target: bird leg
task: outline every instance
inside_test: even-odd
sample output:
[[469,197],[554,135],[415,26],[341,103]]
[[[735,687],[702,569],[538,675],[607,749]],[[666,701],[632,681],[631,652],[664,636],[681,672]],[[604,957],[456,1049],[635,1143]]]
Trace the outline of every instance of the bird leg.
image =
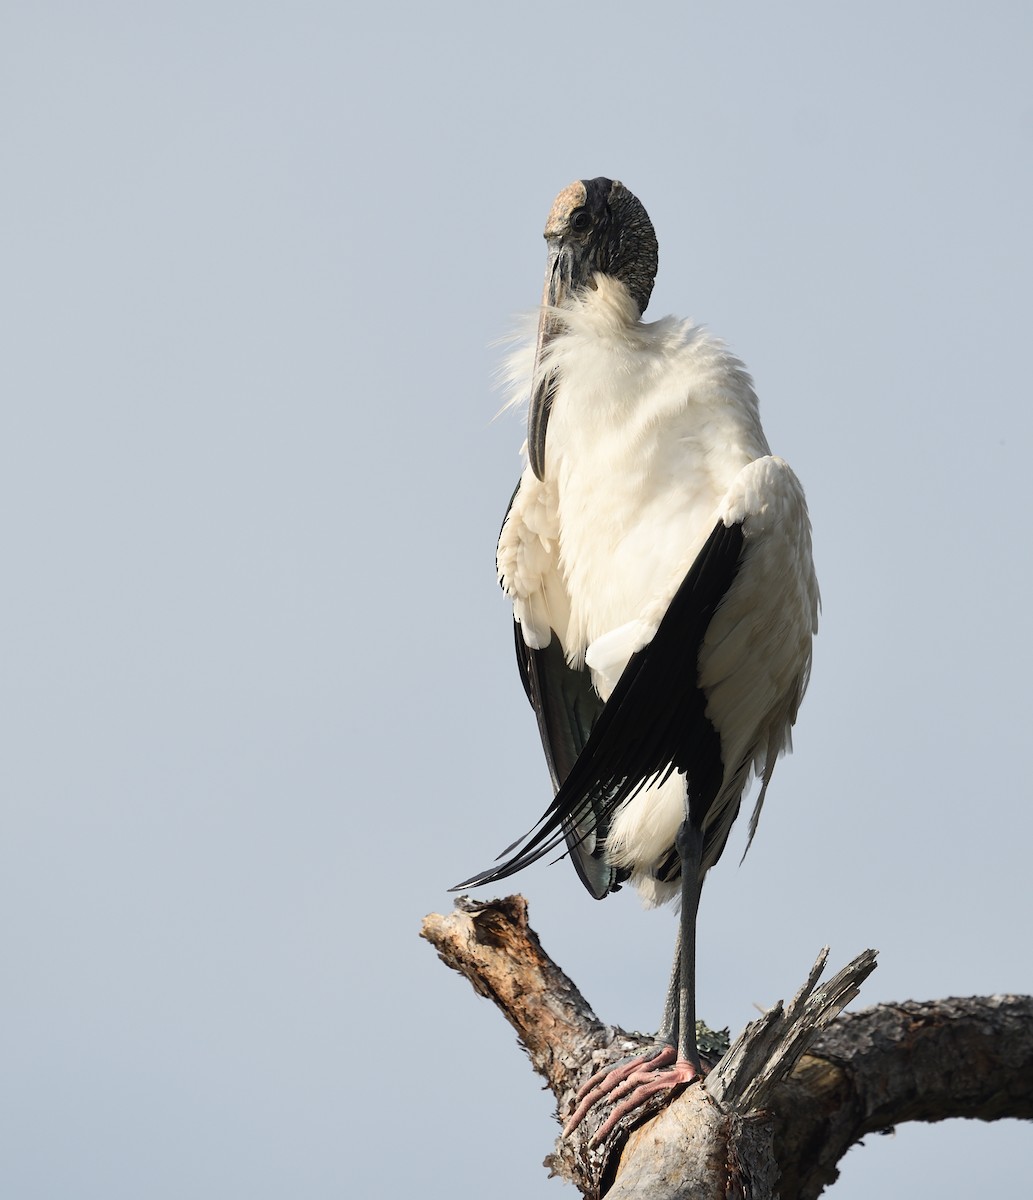
[[605,1099],[615,1105],[610,1115],[592,1138],[592,1145],[605,1139],[623,1117],[638,1108],[654,1094],[678,1089],[701,1077],[703,1072],[696,1040],[695,993],[695,944],[696,922],[702,882],[700,875],[703,840],[702,830],[686,817],[675,840],[681,862],[681,910],[673,969],[658,1040],[659,1044],[653,1051],[594,1074],[577,1093],[578,1106],[564,1128],[565,1137],[575,1129],[594,1105]]
[[703,831],[687,814],[676,838],[676,844],[681,862],[681,903],[678,952],[679,963],[678,1028],[677,1032],[678,1066],[684,1065],[693,1069],[686,1082],[702,1074],[702,1070],[696,1038],[695,985],[696,931],[698,909],[702,885],[701,869],[703,848]]

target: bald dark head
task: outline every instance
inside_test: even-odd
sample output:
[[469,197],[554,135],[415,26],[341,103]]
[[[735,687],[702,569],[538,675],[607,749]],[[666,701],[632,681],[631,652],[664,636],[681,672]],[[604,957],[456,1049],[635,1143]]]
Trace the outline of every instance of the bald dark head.
[[546,225],[545,234],[551,249],[563,248],[569,264],[571,290],[587,285],[596,271],[622,281],[642,314],[648,305],[658,265],[658,247],[652,224],[641,202],[621,182],[599,177],[572,183],[556,197]]

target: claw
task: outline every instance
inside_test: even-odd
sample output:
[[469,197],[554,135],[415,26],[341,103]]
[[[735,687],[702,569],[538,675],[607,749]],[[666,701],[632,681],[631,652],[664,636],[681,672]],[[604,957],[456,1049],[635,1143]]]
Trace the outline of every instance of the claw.
[[590,1145],[598,1145],[610,1134],[622,1118],[637,1109],[652,1096],[664,1091],[674,1092],[702,1077],[701,1072],[688,1061],[680,1061],[663,1069],[637,1073],[628,1077],[615,1093],[614,1100],[632,1088],[630,1094],[614,1107],[605,1122],[592,1137]]
[[665,1091],[673,1092],[702,1077],[705,1072],[698,1066],[679,1056],[671,1045],[661,1045],[651,1052],[598,1072],[585,1083],[577,1093],[578,1106],[564,1127],[563,1136],[569,1136],[580,1124],[589,1111],[600,1102],[607,1099],[615,1105],[607,1119],[591,1138],[590,1145],[597,1145],[611,1133],[621,1119],[645,1103],[650,1097]]
[[576,1129],[590,1109],[607,1095],[635,1076],[636,1072],[647,1064],[652,1064],[650,1071],[640,1073],[643,1078],[649,1078],[653,1071],[674,1063],[676,1059],[675,1049],[669,1045],[660,1045],[648,1053],[603,1069],[592,1076],[579,1090],[576,1096],[578,1106],[564,1127],[563,1136],[567,1136]]

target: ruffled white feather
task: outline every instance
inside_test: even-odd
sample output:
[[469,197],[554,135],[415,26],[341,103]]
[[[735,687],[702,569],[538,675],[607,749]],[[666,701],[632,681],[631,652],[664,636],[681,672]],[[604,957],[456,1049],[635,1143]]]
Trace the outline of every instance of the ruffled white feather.
[[[790,733],[807,681],[819,600],[811,558],[810,531],[803,491],[786,462],[771,455],[760,424],[757,400],[747,371],[723,344],[697,325],[670,317],[644,324],[621,283],[597,275],[594,287],[555,313],[561,324],[537,368],[559,379],[548,426],[545,484],[526,469],[498,544],[498,573],[529,647],[542,648],[556,633],[572,666],[587,662],[600,695],[608,698],[631,654],[650,641],[674,594],[718,520],[743,524],[744,558],[731,589],[715,613],[699,656],[699,680],[707,699],[707,715],[721,739],[725,775],[714,819],[730,824],[753,771],[763,779],[750,836],[776,759],[790,744]],[[685,813],[685,782],[677,775],[632,797],[614,817],[606,850],[611,863],[631,869],[645,901],[659,903],[676,890],[652,875],[670,849]],[[532,336],[506,359],[507,408],[526,400],[533,385],[534,340]]]

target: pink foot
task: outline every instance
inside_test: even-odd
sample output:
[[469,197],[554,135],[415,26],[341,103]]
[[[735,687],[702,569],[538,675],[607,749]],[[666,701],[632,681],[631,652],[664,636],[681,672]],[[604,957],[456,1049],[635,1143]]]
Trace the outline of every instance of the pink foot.
[[[590,1109],[626,1081],[640,1073],[643,1078],[649,1078],[653,1070],[673,1064],[677,1058],[673,1046],[665,1045],[649,1054],[639,1056],[610,1068],[605,1068],[590,1077],[577,1093],[578,1106],[564,1127],[563,1135],[567,1136],[576,1129]],[[639,1072],[648,1063],[650,1070]]]
[[580,1102],[564,1129],[564,1136],[569,1135],[581,1122],[590,1109],[607,1096],[615,1106],[607,1119],[590,1140],[593,1146],[605,1139],[621,1119],[639,1107],[652,1096],[664,1091],[674,1091],[703,1076],[701,1069],[684,1059],[678,1061],[674,1048],[667,1046],[653,1056],[643,1056],[615,1068],[597,1073],[579,1090],[577,1098]]

